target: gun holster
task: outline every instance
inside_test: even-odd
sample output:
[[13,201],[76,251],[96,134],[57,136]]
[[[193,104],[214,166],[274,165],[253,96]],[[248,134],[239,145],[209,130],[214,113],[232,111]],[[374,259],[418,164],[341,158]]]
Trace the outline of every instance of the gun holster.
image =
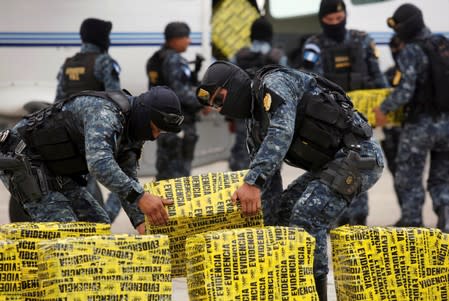
[[39,177],[35,174],[34,174],[28,158],[23,155],[13,157],[4,154],[0,154],[0,170],[3,170],[5,174],[10,176],[10,185],[9,189],[11,194],[18,198],[20,202],[32,201],[42,198],[42,191],[39,182]]
[[195,146],[198,140],[198,136],[194,133],[185,133],[185,134],[183,138],[183,143],[182,148],[183,158],[186,160],[193,160],[194,156],[194,154]]
[[360,193],[362,183],[362,179],[360,173],[360,169],[373,169],[376,163],[375,158],[361,158],[359,154],[356,151],[350,150],[346,157],[334,160],[327,164],[324,170],[319,173],[320,181],[324,183],[345,197],[349,201],[356,195]]

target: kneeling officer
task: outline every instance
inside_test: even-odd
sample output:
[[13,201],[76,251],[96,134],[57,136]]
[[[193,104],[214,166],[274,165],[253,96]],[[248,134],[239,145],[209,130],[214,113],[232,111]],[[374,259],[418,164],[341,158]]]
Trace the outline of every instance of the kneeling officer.
[[179,132],[183,118],[178,97],[173,91],[166,87],[156,87],[135,98],[125,91],[100,92],[96,91],[83,91],[44,109],[28,115],[10,130],[3,131],[0,135],[0,168],[2,180],[12,195],[18,199],[33,221],[88,221],[109,223],[109,218],[105,211],[85,188],[85,175],[92,174],[108,189],[127,201],[123,203],[140,210],[149,217],[150,222],[157,225],[168,222],[168,215],[164,207],[171,202],[145,192],[137,178],[138,161],[145,141],[157,139],[161,132]]
[[[248,120],[248,144],[250,151],[251,163],[243,185],[236,190],[232,197],[234,202],[240,202],[243,213],[249,215],[257,214],[261,207],[261,199],[268,200],[263,203],[264,217],[268,224],[293,226],[303,228],[316,238],[314,273],[318,294],[321,300],[327,300],[327,288],[326,283],[328,269],[326,232],[348,206],[355,196],[369,189],[380,177],[384,165],[381,147],[372,137],[372,130],[362,115],[355,111],[350,100],[340,87],[321,77],[278,65],[269,65],[258,70],[253,82],[243,70],[229,62],[217,61],[208,68],[197,91],[197,97],[202,104],[214,107],[226,116]],[[283,162],[308,171],[296,179],[277,197],[264,198],[261,193],[270,193],[270,189],[276,189],[281,180],[279,171]]]

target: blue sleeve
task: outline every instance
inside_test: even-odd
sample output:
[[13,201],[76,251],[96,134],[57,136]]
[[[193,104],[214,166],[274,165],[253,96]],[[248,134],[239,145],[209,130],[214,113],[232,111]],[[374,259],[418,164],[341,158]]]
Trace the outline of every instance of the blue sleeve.
[[405,104],[409,103],[414,95],[419,74],[422,74],[428,64],[428,58],[420,47],[415,44],[408,44],[399,52],[397,60],[399,69],[401,73],[401,78],[398,85],[394,89],[392,93],[387,97],[381,105],[380,108],[383,113],[386,113],[395,111]]
[[99,55],[96,59],[94,69],[94,75],[96,79],[103,83],[106,91],[120,90],[120,81],[119,76],[121,69],[118,63],[113,59],[106,53]]
[[300,88],[303,84],[296,82],[288,81],[287,77],[277,76],[269,76],[264,82],[267,88],[277,94],[277,97],[283,98],[283,103],[272,113],[270,113],[270,123],[266,135],[251,162],[249,171],[245,178],[245,182],[249,184],[255,184],[257,179],[260,177],[265,180],[271,177],[280,167],[290,147],[295,131],[295,125],[297,106],[303,94],[303,89]]
[[125,199],[131,190],[134,189],[139,192],[143,192],[143,188],[138,182],[135,177],[137,162],[130,163],[132,167],[120,166],[116,160],[114,155],[117,151],[124,131],[120,114],[118,110],[114,105],[106,103],[103,99],[98,99],[97,102],[91,102],[90,108],[85,110],[84,121],[85,148],[87,165],[91,174],[97,178],[99,182],[112,192],[116,193],[121,199]]

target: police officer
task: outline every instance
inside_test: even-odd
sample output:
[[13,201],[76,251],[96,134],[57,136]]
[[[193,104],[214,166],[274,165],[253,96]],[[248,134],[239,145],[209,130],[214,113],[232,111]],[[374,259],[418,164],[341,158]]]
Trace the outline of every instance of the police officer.
[[[389,86],[383,74],[380,70],[377,57],[374,40],[365,32],[351,29],[346,29],[346,20],[347,16],[345,4],[343,0],[322,0],[320,4],[319,12],[318,16],[323,32],[317,35],[311,36],[305,43],[303,54],[303,65],[304,69],[312,71],[323,76],[339,85],[346,91],[361,89],[378,88],[384,88]],[[369,210],[368,205],[368,195],[364,193],[355,198],[349,209],[340,218],[339,224],[358,224],[365,225]]]
[[372,130],[362,115],[353,110],[352,104],[341,88],[321,77],[278,65],[265,66],[257,72],[253,82],[245,72],[234,64],[218,60],[208,68],[197,91],[198,99],[205,105],[212,106],[225,116],[248,119],[250,156],[251,162],[243,185],[236,190],[232,197],[233,202],[240,202],[243,213],[247,215],[256,214],[261,208],[261,192],[272,189],[272,183],[278,181],[273,177],[280,177],[279,169],[283,161],[289,164],[308,171],[295,180],[277,198],[263,199],[264,217],[270,216],[274,224],[301,227],[316,238],[314,265],[315,280],[320,300],[327,300],[326,285],[328,269],[326,232],[345,209],[355,195],[370,188],[380,177],[384,163],[381,148],[372,137]]
[[[421,9],[411,4],[403,4],[397,8],[392,17],[387,20],[388,24],[405,44],[403,48],[397,55],[397,64],[402,74],[398,85],[379,107],[374,109],[376,116],[376,123],[380,126],[386,123],[385,114],[396,110],[404,104],[406,114],[399,141],[398,152],[396,160],[395,187],[399,195],[399,201],[401,209],[401,218],[397,221],[396,226],[422,226],[422,208],[425,198],[425,193],[422,180],[426,158],[430,151],[430,166],[427,187],[433,202],[433,208],[438,216],[437,227],[445,232],[449,232],[449,112],[446,103],[442,105],[436,102],[438,94],[435,89],[438,80],[443,80],[442,85],[447,88],[447,78],[436,78],[430,75],[445,65],[432,63],[431,58],[423,44],[432,38],[431,32],[425,25]],[[449,95],[442,95],[445,101],[449,100]]]
[[[119,64],[107,53],[110,46],[110,33],[112,29],[112,23],[108,21],[92,18],[88,18],[83,21],[80,27],[80,36],[82,43],[80,51],[73,56],[66,59],[59,71],[57,77],[58,82],[56,94],[56,101],[60,100],[73,94],[86,90],[109,91],[116,91],[120,90],[120,84],[119,75],[121,70]],[[114,194],[110,194],[105,205],[105,207],[112,222],[117,216],[121,208],[120,198]],[[90,177],[88,186],[94,189],[98,189],[94,178]]]
[[195,96],[195,92],[192,83],[193,81],[192,72],[189,67],[187,60],[180,55],[185,52],[191,41],[190,37],[190,28],[185,22],[172,22],[166,25],[164,32],[165,40],[165,44],[148,60],[146,69],[148,74],[150,87],[152,86],[165,85],[173,89],[181,101],[182,110],[185,117],[182,127],[182,131],[178,134],[171,133],[163,134],[157,142],[157,151],[156,166],[157,172],[156,179],[160,180],[185,176],[189,176],[191,171],[191,165],[193,160],[195,147],[198,137],[196,130],[196,113],[202,108]]
[[[165,87],[156,87],[147,92],[135,97],[120,91],[107,92],[85,91],[24,117],[13,129],[1,132],[1,145],[0,167],[4,184],[21,203],[33,221],[91,221],[109,223],[109,218],[105,211],[85,188],[85,174],[91,174],[110,191],[116,194],[130,206],[135,203],[141,211],[148,216],[150,223],[158,225],[166,223],[169,217],[164,206],[171,202],[145,192],[137,179],[137,166],[144,141],[157,139],[161,131],[180,132],[183,118],[181,112],[179,100],[173,91]],[[137,231],[144,233],[142,225]]]
[[[276,64],[287,65],[287,57],[282,49],[277,47],[272,47],[273,31],[272,24],[263,16],[255,20],[251,26],[250,33],[251,47],[242,47],[230,61],[234,63],[243,69],[251,69],[256,70],[268,64]],[[249,165],[249,157],[246,145],[246,130],[245,121],[241,119],[228,119],[230,131],[235,133],[235,139],[228,162],[230,170],[234,171],[246,169]]]

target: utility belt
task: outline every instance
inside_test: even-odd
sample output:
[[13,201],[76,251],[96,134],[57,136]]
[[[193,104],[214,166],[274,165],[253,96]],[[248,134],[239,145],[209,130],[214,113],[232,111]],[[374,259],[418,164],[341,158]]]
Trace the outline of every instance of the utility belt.
[[[25,152],[26,145],[21,139],[16,145],[13,151],[9,151],[8,153],[0,153],[0,171],[9,178],[9,192],[22,203],[39,200],[42,196],[47,194],[51,191],[59,191],[63,186],[62,178],[50,176],[46,168],[43,163],[36,160],[32,160]],[[0,136],[5,137],[3,141],[0,141],[2,144],[8,137],[9,133],[4,134],[4,130]],[[10,139],[14,139],[16,137],[9,137]]]

